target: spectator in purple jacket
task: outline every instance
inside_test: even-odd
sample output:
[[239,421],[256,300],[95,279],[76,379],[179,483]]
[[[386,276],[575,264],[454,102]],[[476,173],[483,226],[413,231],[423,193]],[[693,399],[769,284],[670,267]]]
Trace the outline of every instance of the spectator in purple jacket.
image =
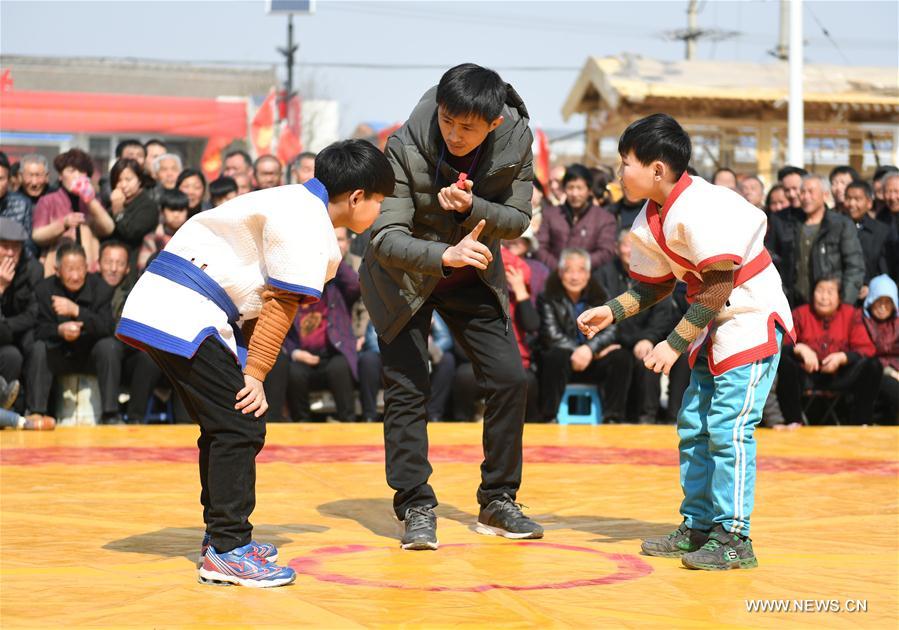
[[616,221],[610,213],[595,203],[592,192],[592,184],[593,176],[588,168],[579,164],[572,164],[566,171],[562,181],[566,197],[565,202],[558,206],[547,208],[538,235],[539,248],[536,254],[538,259],[553,271],[558,267],[560,253],[565,249],[574,248],[582,249],[589,252],[591,267],[598,268],[614,258],[616,251]]
[[313,304],[301,305],[283,346],[289,359],[287,397],[291,418],[296,421],[310,421],[309,392],[318,389],[329,389],[334,397],[337,419],[352,422],[355,418],[354,380],[358,380],[358,359],[350,309],[360,296],[359,274],[347,263],[341,261],[334,279],[325,286],[321,300]]

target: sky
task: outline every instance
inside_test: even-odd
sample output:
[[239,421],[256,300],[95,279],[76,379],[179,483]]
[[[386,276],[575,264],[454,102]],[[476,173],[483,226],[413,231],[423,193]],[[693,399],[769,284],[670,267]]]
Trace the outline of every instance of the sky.
[[[351,2],[318,0],[315,15],[294,17],[299,63],[294,82],[307,98],[328,98],[340,101],[341,133],[347,136],[360,121],[402,122],[425,90],[436,83],[444,70],[468,60],[496,69],[523,96],[535,125],[550,129],[582,129],[582,117],[562,118],[561,108],[587,57],[629,53],[666,60],[683,59],[684,43],[667,38],[666,33],[687,26],[687,0],[565,2],[561,1]],[[142,58],[194,62],[210,61],[268,65],[283,63],[276,47],[286,45],[286,16],[267,14],[264,1],[227,2],[171,1],[62,2],[0,0],[0,54]],[[805,63],[896,67],[899,62],[899,1],[804,1]],[[736,34],[719,42],[700,41],[696,50],[698,59],[777,63],[768,52],[778,43],[780,0],[699,0],[698,27]],[[331,64],[368,65],[375,67],[349,67]]]

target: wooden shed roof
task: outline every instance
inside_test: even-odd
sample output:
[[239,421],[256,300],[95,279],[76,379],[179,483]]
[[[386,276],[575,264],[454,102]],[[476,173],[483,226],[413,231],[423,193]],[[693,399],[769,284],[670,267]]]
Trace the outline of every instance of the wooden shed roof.
[[[592,57],[587,60],[562,109],[563,117],[601,109],[616,111],[623,103],[642,104],[675,100],[753,102],[763,107],[782,107],[788,97],[788,64],[784,62],[756,63],[721,61],[663,61],[630,55],[600,58]],[[844,105],[856,110],[875,110],[881,118],[885,112],[899,114],[899,72],[896,67],[866,67],[805,64],[804,69],[804,100],[806,104]]]

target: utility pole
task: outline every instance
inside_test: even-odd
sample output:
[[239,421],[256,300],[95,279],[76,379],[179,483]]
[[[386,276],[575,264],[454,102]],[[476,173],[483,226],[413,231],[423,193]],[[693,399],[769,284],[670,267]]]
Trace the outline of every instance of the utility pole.
[[789,53],[789,36],[790,30],[789,26],[790,20],[790,13],[789,0],[780,0],[780,10],[779,33],[778,46],[770,53],[781,61],[787,61]]
[[690,0],[688,6],[688,36],[684,37],[685,45],[685,60],[694,60],[696,43],[697,23],[697,18],[698,0]]
[[671,40],[682,40],[685,44],[685,59],[689,61],[694,59],[696,55],[696,42],[700,39],[716,42],[726,40],[739,35],[738,31],[727,31],[719,29],[702,29],[698,27],[698,13],[700,12],[698,0],[689,0],[687,12],[688,20],[687,28],[663,32],[662,37]]
[[804,164],[804,117],[803,82],[803,37],[802,0],[790,0],[789,11],[790,32],[789,51],[789,97],[788,120],[788,164],[802,168]]
[[299,46],[294,43],[293,32],[293,13],[288,14],[287,46],[282,48],[277,49],[280,54],[285,57],[287,71],[284,100],[285,98],[285,106],[281,111],[286,114],[286,105],[293,94],[293,80],[294,58]]

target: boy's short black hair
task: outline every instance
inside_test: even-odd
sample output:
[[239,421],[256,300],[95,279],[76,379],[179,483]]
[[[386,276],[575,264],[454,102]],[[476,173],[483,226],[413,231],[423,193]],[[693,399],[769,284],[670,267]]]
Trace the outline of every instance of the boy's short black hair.
[[121,141],[116,145],[115,152],[115,156],[117,159],[122,157],[124,149],[131,146],[135,146],[140,148],[146,157],[146,149],[143,143],[138,140],[139,139],[126,139]]
[[231,193],[238,193],[238,187],[236,182],[233,178],[226,176],[222,176],[209,183],[209,193],[211,198],[215,199],[223,197]]
[[849,174],[854,182],[861,178],[856,170],[850,166],[846,165],[834,167],[830,172],[828,178],[829,181],[832,181],[835,176],[842,174]]
[[864,194],[868,199],[873,201],[875,197],[874,193],[873,188],[868,182],[860,179],[856,179],[848,184],[846,188],[846,193],[851,189],[858,189],[862,190]]
[[182,210],[187,211],[189,207],[189,201],[186,194],[177,189],[164,189],[160,196],[159,205],[161,210],[169,209],[170,210]]
[[782,182],[785,177],[792,175],[798,175],[803,178],[810,174],[803,168],[790,165],[787,165],[778,170],[777,175],[777,181]]
[[593,174],[589,168],[582,164],[575,163],[568,166],[561,181],[563,187],[567,185],[570,181],[582,180],[586,183],[587,187],[592,190],[594,179]]
[[475,115],[491,123],[500,116],[507,97],[507,85],[497,72],[472,63],[466,63],[451,68],[441,78],[437,88],[436,101],[450,116],[464,116]]
[[365,191],[366,198],[375,193],[390,197],[394,191],[395,179],[393,170],[385,155],[376,147],[368,141],[360,139],[354,139],[334,142],[316,155],[316,177],[325,187],[330,197],[334,198],[342,194],[360,189]]
[[674,118],[666,114],[657,113],[631,123],[620,137],[618,148],[619,154],[624,156],[631,152],[641,164],[647,165],[657,160],[667,165],[678,179],[687,168],[692,154],[692,145],[689,135]]
[[76,242],[66,238],[61,240],[60,243],[61,243],[56,251],[56,263],[57,267],[61,266],[62,260],[68,255],[76,255],[86,259],[86,254],[84,248]]
[[156,138],[151,138],[144,143],[144,147],[145,151],[152,145],[157,145],[163,147],[164,149],[168,150],[167,144],[160,139]]

